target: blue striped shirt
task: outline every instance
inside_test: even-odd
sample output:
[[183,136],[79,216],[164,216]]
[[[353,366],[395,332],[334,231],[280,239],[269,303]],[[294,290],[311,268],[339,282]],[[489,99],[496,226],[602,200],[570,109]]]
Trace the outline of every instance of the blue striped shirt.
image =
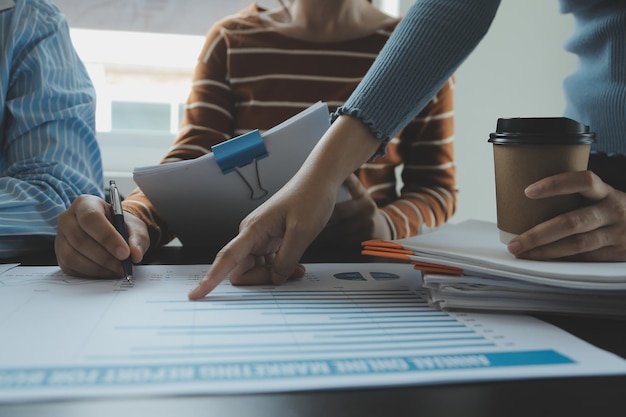
[[7,0],[0,2],[5,7],[0,14],[0,258],[13,257],[39,250],[51,248],[57,229],[57,216],[68,207],[77,196],[85,193],[103,196],[103,181],[100,151],[95,138],[95,93],[88,75],[71,42],[67,22],[56,6],[48,0],[16,0],[7,7]]

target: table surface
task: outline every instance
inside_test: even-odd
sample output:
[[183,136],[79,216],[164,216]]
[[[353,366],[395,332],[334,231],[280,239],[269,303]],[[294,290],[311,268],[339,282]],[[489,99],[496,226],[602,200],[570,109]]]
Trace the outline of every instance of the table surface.
[[[325,390],[305,392],[246,395],[229,395],[142,397],[126,399],[79,400],[0,405],[0,417],[28,417],[32,416],[59,417],[86,416],[90,417],[111,416],[157,417],[166,416],[282,416],[360,416],[429,416],[444,417],[467,416],[594,416],[626,416],[626,376],[604,377],[551,378],[471,383],[346,390]],[[540,319],[547,321],[595,345],[626,358],[626,320],[613,320],[550,315],[538,315]],[[191,249],[179,247],[163,247],[146,257],[144,264],[211,264],[213,251],[209,249]],[[330,262],[371,262],[375,259],[354,254],[341,254],[341,261],[334,252],[320,255],[305,254],[302,261],[306,263],[319,261]],[[54,253],[46,253],[19,259],[25,265],[55,265]]]

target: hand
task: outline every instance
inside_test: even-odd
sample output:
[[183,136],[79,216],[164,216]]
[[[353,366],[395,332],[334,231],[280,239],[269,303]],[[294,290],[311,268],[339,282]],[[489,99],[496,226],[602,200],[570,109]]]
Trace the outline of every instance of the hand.
[[530,198],[546,198],[552,196],[578,193],[586,199],[587,204],[583,207],[556,217],[538,225],[514,238],[508,245],[509,251],[520,258],[539,260],[559,259],[581,261],[626,261],[626,194],[616,190],[604,182],[590,170],[560,174],[543,179],[526,188],[525,193]]
[[387,240],[393,238],[387,221],[375,202],[356,175],[351,174],[344,183],[352,199],[335,205],[333,213],[328,224],[315,241],[312,246],[321,248],[336,247],[352,247],[360,249],[362,241],[372,239],[382,239]]
[[207,274],[197,287],[188,294],[190,299],[200,299],[211,291],[230,273],[230,282],[236,285],[280,284],[291,278],[303,277],[305,269],[298,262],[303,253],[326,223],[331,213],[335,196],[327,187],[307,187],[290,182],[278,192],[244,219],[241,224],[239,234],[219,252]]
[[331,126],[317,144],[301,168],[286,185],[244,219],[240,226],[239,234],[219,252],[207,274],[187,296],[192,300],[204,297],[228,276],[233,284],[262,284],[267,283],[280,284],[290,278],[304,276],[304,267],[298,263],[303,253],[327,223],[333,210],[336,194],[342,182],[380,147],[380,143],[368,128],[357,119],[349,116],[340,116]]
[[150,241],[147,226],[143,221],[128,212],[124,212],[124,216],[130,244],[127,244],[111,223],[111,210],[110,205],[100,198],[90,195],[82,195],[77,198],[68,209],[58,216],[58,231],[55,241],[55,250],[58,263],[62,270],[69,275],[102,278],[112,278],[121,277],[125,275],[120,262],[130,255],[133,262],[137,263],[141,261],[145,252],[150,245]]

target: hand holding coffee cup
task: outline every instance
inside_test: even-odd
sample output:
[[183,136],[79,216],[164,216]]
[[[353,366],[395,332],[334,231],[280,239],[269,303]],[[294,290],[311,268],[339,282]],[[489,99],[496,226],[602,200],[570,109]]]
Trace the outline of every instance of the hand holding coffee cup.
[[489,142],[493,144],[496,187],[497,225],[500,235],[500,241],[506,244],[514,237],[537,225],[558,215],[581,207],[581,198],[577,195],[565,195],[536,200],[526,197],[524,190],[531,184],[541,179],[564,172],[587,170],[591,145],[595,140],[595,133],[587,126],[569,118],[560,117],[556,118],[498,118],[496,132],[490,134]]

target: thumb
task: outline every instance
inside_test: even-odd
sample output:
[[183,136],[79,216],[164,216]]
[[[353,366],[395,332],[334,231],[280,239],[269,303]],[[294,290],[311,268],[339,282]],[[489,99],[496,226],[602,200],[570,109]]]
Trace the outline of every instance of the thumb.
[[147,225],[141,220],[132,215],[132,217],[126,222],[126,226],[128,235],[128,244],[130,248],[131,258],[134,263],[138,263],[142,261],[143,257],[149,248],[151,243]]
[[131,259],[133,263],[140,263],[143,259],[143,257],[149,247],[149,242],[145,242],[141,239],[136,236],[131,234],[128,241],[130,249],[130,253]]

